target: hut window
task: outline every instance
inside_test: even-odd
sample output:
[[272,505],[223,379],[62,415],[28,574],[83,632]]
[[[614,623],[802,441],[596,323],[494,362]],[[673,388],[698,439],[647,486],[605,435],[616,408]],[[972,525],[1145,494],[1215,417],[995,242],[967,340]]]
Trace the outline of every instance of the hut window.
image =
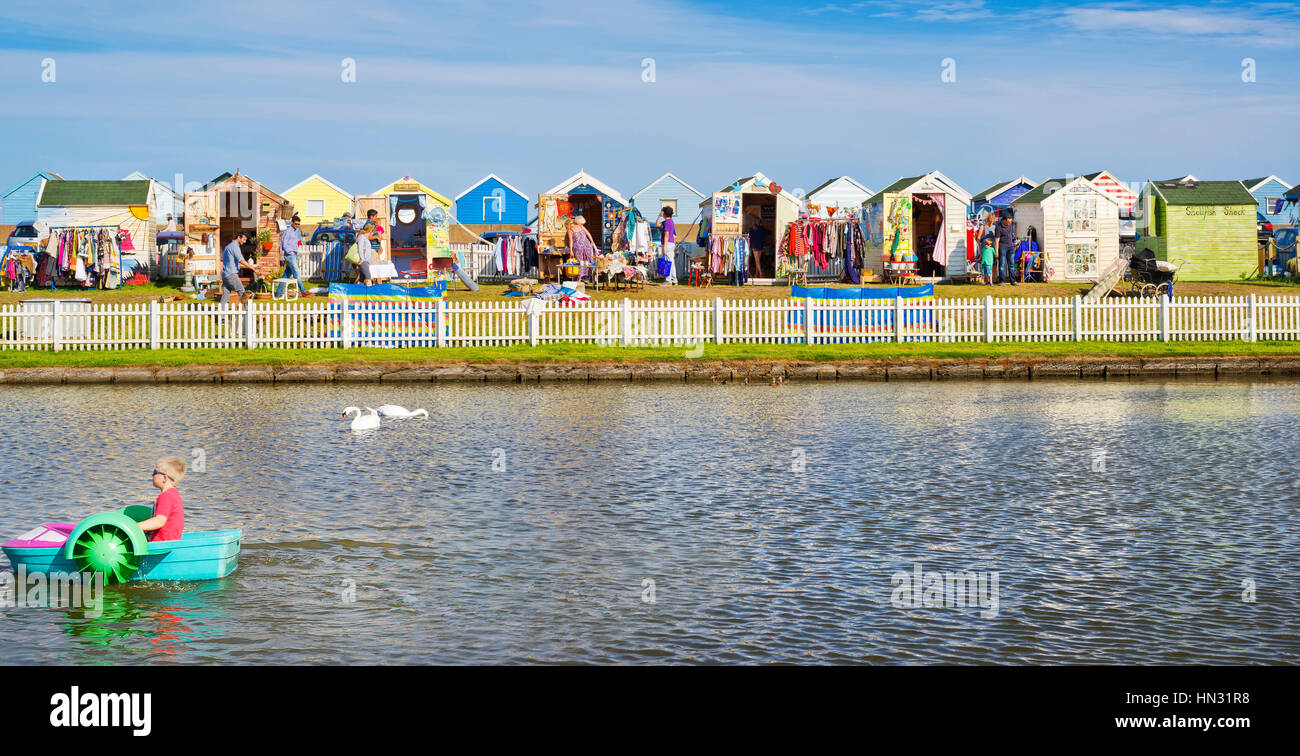
[[661,208],[665,207],[670,208],[676,217],[677,211],[677,199],[662,199],[661,202]]
[[1066,277],[1071,278],[1090,278],[1096,276],[1097,266],[1097,246],[1095,242],[1087,243],[1066,243]]
[[323,217],[325,213],[325,201],[310,199],[306,201],[306,214],[311,217]]
[[1090,232],[1095,233],[1097,212],[1095,195],[1086,197],[1068,197],[1065,204],[1065,229],[1067,233],[1079,233]]

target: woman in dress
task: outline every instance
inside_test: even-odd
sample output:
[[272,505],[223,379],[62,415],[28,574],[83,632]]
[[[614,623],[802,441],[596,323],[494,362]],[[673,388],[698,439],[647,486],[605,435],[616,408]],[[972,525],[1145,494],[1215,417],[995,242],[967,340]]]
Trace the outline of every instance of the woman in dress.
[[596,245],[592,236],[585,225],[586,221],[582,215],[578,215],[571,220],[568,227],[568,244],[571,254],[579,261],[585,263],[593,263],[596,253]]

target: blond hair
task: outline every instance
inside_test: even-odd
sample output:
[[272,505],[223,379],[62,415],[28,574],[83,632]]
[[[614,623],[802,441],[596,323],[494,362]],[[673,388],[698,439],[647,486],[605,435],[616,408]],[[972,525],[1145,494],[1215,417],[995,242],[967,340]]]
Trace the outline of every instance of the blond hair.
[[182,459],[174,457],[161,458],[155,462],[155,469],[167,475],[172,479],[173,483],[179,483],[186,471],[186,464]]

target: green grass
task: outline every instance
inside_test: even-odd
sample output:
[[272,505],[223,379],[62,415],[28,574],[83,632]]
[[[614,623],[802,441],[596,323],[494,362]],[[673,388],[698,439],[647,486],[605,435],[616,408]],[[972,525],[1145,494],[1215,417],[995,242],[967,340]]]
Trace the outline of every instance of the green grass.
[[1289,342],[1124,342],[1082,342],[1021,343],[851,344],[806,345],[796,344],[705,344],[690,351],[685,347],[611,347],[566,343],[537,346],[385,349],[222,349],[82,351],[0,351],[0,368],[78,366],[84,367],[214,365],[286,365],[396,362],[401,363],[631,362],[748,361],[788,362],[793,361],[838,362],[843,361],[917,359],[1075,358],[1136,357],[1300,356],[1300,344]]

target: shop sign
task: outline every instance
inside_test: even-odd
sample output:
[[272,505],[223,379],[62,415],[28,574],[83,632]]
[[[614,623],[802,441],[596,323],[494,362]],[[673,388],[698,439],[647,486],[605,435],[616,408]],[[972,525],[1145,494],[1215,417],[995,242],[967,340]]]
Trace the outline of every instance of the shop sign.
[[1248,216],[1253,211],[1253,206],[1209,206],[1189,205],[1184,207],[1184,213],[1186,217],[1241,217]]

